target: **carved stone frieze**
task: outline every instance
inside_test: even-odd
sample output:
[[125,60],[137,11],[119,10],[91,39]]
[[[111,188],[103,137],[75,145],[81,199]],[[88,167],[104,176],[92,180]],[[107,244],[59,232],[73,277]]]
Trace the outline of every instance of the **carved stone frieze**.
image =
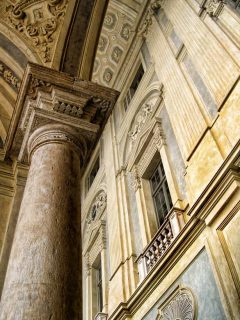
[[40,0],[22,0],[13,5],[7,5],[4,14],[2,14],[6,22],[13,28],[27,39],[30,41],[45,63],[51,62],[52,58],[52,50],[55,45],[56,34],[61,24],[66,11],[67,5],[69,0],[46,0],[48,1]]
[[202,6],[211,17],[217,18],[222,11],[222,8],[223,10],[225,4],[224,0],[206,0],[203,4]]
[[152,24],[152,18],[154,14],[156,14],[159,9],[160,9],[164,2],[164,0],[152,0],[150,3],[142,23],[141,24],[138,30],[138,34],[143,36],[146,37],[148,33],[149,28]]
[[195,301],[192,293],[189,289],[185,288],[180,288],[174,296],[165,304],[161,307],[160,307],[158,316],[157,316],[156,320],[173,320],[177,319],[182,320],[192,320],[196,319],[196,310]]
[[59,101],[54,105],[53,109],[54,111],[65,114],[75,117],[80,118],[82,117],[83,111],[81,107],[74,105],[69,104],[64,102]]
[[20,80],[12,70],[6,65],[1,61],[0,62],[0,75],[15,91],[19,91],[18,90],[20,86]]

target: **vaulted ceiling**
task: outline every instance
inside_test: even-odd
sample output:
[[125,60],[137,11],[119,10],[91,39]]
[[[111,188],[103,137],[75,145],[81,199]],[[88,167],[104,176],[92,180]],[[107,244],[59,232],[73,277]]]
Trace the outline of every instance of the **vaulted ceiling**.
[[100,84],[111,87],[128,51],[134,32],[138,14],[146,0],[26,0],[0,0],[0,149],[6,137],[14,109],[22,77],[28,61],[65,72],[84,79],[91,79]]

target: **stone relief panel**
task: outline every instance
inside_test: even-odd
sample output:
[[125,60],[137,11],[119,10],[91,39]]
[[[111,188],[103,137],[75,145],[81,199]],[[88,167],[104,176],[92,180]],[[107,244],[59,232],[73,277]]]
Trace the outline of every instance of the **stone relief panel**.
[[50,63],[53,57],[53,53],[56,43],[57,38],[59,33],[69,0],[29,0],[14,1],[7,0],[1,4],[0,19],[11,28],[31,46],[38,54],[44,63]]
[[92,79],[93,81],[106,86],[111,86],[115,79],[117,74],[117,72],[120,68],[128,49],[130,45],[131,39],[134,34],[134,24],[137,16],[137,12],[132,9],[125,4],[120,1],[112,0],[109,4],[108,8],[103,25],[98,45],[96,57],[93,70],[93,74]]
[[192,293],[189,289],[185,288],[180,288],[174,296],[170,298],[170,300],[159,309],[158,314],[156,320],[192,320],[196,319],[196,308],[194,298]]

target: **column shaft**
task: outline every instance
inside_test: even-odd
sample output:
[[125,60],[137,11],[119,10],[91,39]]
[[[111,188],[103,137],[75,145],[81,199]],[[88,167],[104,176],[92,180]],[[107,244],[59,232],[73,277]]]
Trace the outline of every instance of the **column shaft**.
[[2,299],[2,304],[0,316],[0,320],[33,319],[53,320],[70,319],[80,319],[81,305],[81,247],[80,224],[80,161],[78,153],[68,142],[52,141],[38,146],[33,153],[29,173],[21,207],[8,267]]

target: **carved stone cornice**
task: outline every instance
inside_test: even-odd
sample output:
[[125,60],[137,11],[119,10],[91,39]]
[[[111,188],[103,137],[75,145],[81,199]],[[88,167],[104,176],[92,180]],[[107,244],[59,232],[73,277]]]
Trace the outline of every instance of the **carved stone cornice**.
[[28,163],[27,150],[27,146],[29,138],[34,131],[46,125],[66,125],[71,128],[75,133],[75,137],[80,140],[83,147],[83,139],[85,147],[82,150],[82,165],[84,165],[92,150],[111,112],[116,100],[118,93],[115,91],[84,80],[77,79],[63,73],[44,67],[33,64],[29,64],[24,75],[22,85],[20,89],[15,110],[6,141],[5,146],[7,153],[12,157],[17,157],[19,162]]
[[212,17],[217,18],[222,11],[224,7],[225,3],[225,1],[223,0],[204,0],[201,6],[202,8],[206,10],[206,13],[210,15]]
[[149,6],[145,15],[143,21],[140,26],[138,30],[138,35],[145,37],[147,36],[149,29],[149,28],[152,24],[152,18],[157,12],[161,7],[165,1],[166,0],[151,0]]
[[56,43],[56,35],[59,31],[63,17],[64,17],[69,0],[23,0],[13,5],[5,5],[5,11],[0,13],[2,17],[9,26],[15,29],[18,33],[22,35],[30,42],[42,59],[44,63],[48,63],[52,61],[52,50]]

